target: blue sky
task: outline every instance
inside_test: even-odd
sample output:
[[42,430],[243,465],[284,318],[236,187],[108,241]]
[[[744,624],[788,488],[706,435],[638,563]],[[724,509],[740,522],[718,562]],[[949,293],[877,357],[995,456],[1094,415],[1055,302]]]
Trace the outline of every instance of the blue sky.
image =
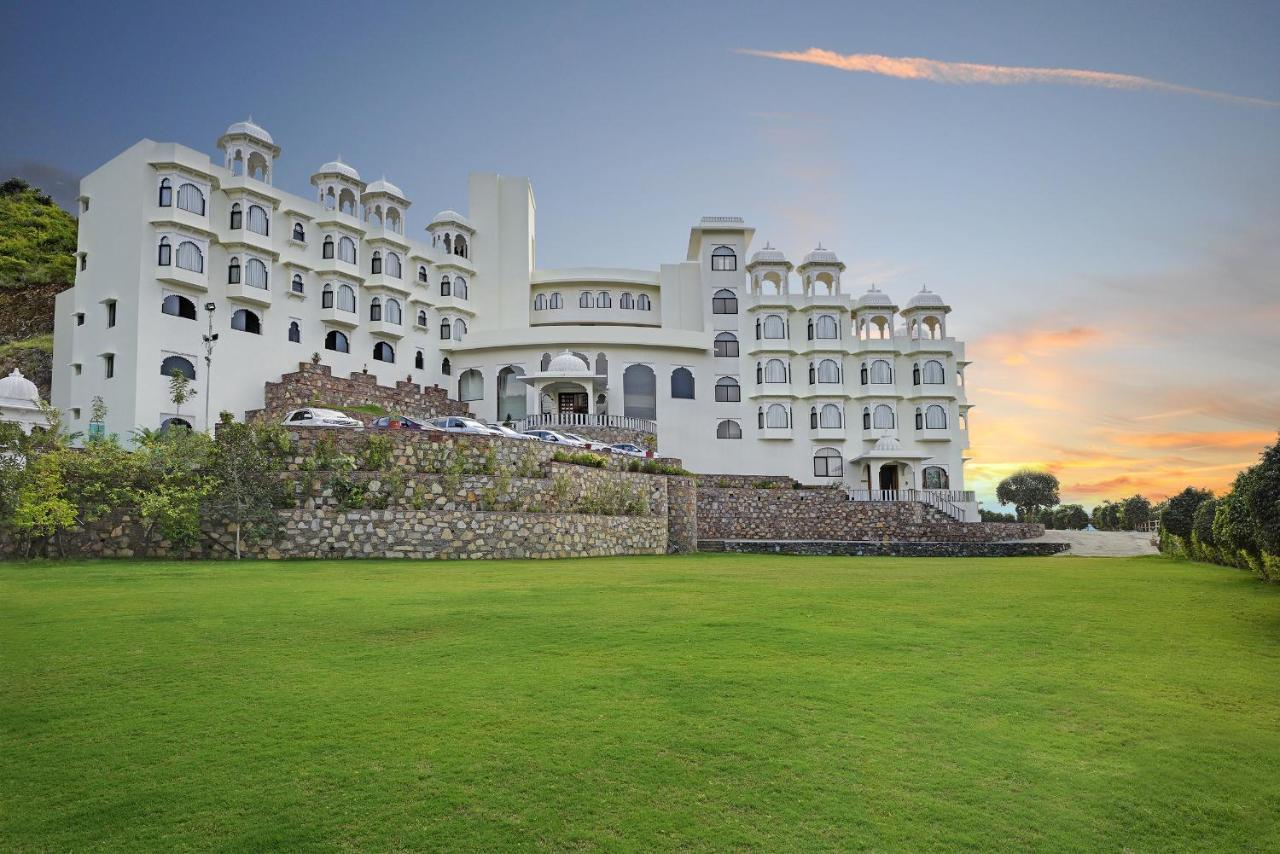
[[[954,304],[953,331],[972,342],[975,472],[1030,462],[1052,466],[1083,500],[1136,488],[1159,491],[1151,472],[1220,486],[1230,466],[1257,453],[1250,439],[1280,426],[1280,384],[1259,365],[1280,362],[1276,239],[1280,222],[1280,109],[1184,94],[1049,84],[957,85],[852,72],[734,52],[824,50],[998,65],[1069,68],[1130,74],[1197,88],[1280,102],[1280,3],[842,3],[262,4],[258,6],[8,3],[0,14],[0,169],[48,184],[85,173],[145,135],[208,150],[227,124],[251,114],[283,145],[275,182],[301,193],[314,166],[340,153],[370,180],[384,173],[416,201],[409,225],[417,229],[435,209],[464,206],[468,170],[530,175],[538,198],[540,265],[652,266],[681,257],[689,225],[703,214],[740,214],[795,258],[820,241],[842,254],[858,287],[874,280],[902,301],[925,282]],[[1128,434],[1165,436],[1159,451],[1126,443]]]

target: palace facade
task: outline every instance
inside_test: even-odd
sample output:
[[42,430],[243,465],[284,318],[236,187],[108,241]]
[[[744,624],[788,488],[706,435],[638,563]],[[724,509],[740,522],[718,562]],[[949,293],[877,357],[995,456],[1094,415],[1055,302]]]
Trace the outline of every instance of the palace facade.
[[[819,246],[795,263],[769,245],[752,251],[754,231],[738,217],[705,217],[691,228],[685,258],[650,269],[538,268],[535,251],[535,203],[528,178],[471,174],[466,215],[447,209],[431,217],[420,236],[409,236],[411,198],[385,178],[369,182],[341,159],[320,165],[305,196],[280,190],[272,180],[280,149],[266,130],[250,121],[232,124],[218,141],[219,162],[183,145],[142,140],[81,181],[78,273],[74,287],[57,297],[53,399],[72,430],[89,431],[93,397],[100,395],[108,408],[104,430],[126,436],[135,428],[181,423],[205,430],[222,409],[239,415],[263,405],[263,385],[317,356],[336,373],[368,371],[384,384],[406,379],[446,388],[481,418],[524,427],[545,424],[608,428],[654,436],[659,450],[701,473],[788,475],[810,485],[839,483],[856,490],[936,489],[965,505],[963,457],[968,446],[964,345],[947,334],[949,307],[938,294],[922,290],[900,305],[882,291],[848,294],[841,278],[845,265],[834,252]],[[168,390],[174,369],[190,376],[199,395],[177,411]]]

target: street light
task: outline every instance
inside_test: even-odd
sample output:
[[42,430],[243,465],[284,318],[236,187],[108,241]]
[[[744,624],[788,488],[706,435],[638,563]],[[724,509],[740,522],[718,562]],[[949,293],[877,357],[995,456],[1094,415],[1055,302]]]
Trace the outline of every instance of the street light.
[[212,353],[219,336],[213,330],[213,315],[216,309],[216,303],[207,301],[204,306],[208,319],[208,333],[203,336],[206,367],[205,371],[206,385],[204,422],[207,431],[211,436],[213,432],[209,419],[210,399],[210,388]]

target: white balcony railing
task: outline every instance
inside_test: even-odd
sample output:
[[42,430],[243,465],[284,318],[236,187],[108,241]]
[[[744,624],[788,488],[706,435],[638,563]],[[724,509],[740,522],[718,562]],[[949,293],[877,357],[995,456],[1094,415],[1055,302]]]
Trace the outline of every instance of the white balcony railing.
[[519,431],[542,428],[589,426],[615,428],[633,430],[652,434],[656,434],[656,422],[652,420],[618,415],[575,413],[558,413],[533,414],[516,422],[515,429]]
[[959,490],[922,489],[872,490],[857,488],[848,488],[846,492],[850,501],[861,502],[879,501],[890,502],[921,502],[937,508],[958,521],[965,521],[966,511],[960,504],[973,503],[976,499],[973,491]]

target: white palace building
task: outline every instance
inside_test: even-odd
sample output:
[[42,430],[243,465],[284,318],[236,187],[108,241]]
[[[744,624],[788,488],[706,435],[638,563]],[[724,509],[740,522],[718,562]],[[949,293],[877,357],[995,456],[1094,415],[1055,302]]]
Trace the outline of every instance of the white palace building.
[[[484,420],[609,426],[656,433],[659,451],[702,473],[788,475],[808,484],[842,483],[850,489],[943,489],[962,501],[967,430],[964,344],[947,335],[949,306],[935,293],[921,290],[901,306],[879,289],[849,295],[840,280],[845,266],[833,251],[817,247],[795,264],[769,245],[751,252],[754,231],[738,217],[705,217],[691,228],[685,259],[650,270],[603,268],[540,269],[535,262],[535,202],[528,178],[472,173],[466,215],[447,209],[431,217],[420,236],[407,236],[411,199],[385,178],[369,182],[341,159],[319,166],[304,196],[272,186],[280,149],[266,130],[250,121],[232,124],[218,141],[219,161],[179,144],[142,140],[81,180],[78,277],[57,299],[53,397],[72,430],[87,431],[92,397],[100,394],[109,409],[105,429],[126,437],[134,427],[159,427],[175,419],[206,430],[205,411],[242,413],[263,406],[264,385],[318,355],[338,375],[366,370],[386,385],[402,379],[445,387]],[[174,368],[190,375],[200,396],[176,413],[168,392]],[[217,335],[209,378],[203,375],[209,324]]]

